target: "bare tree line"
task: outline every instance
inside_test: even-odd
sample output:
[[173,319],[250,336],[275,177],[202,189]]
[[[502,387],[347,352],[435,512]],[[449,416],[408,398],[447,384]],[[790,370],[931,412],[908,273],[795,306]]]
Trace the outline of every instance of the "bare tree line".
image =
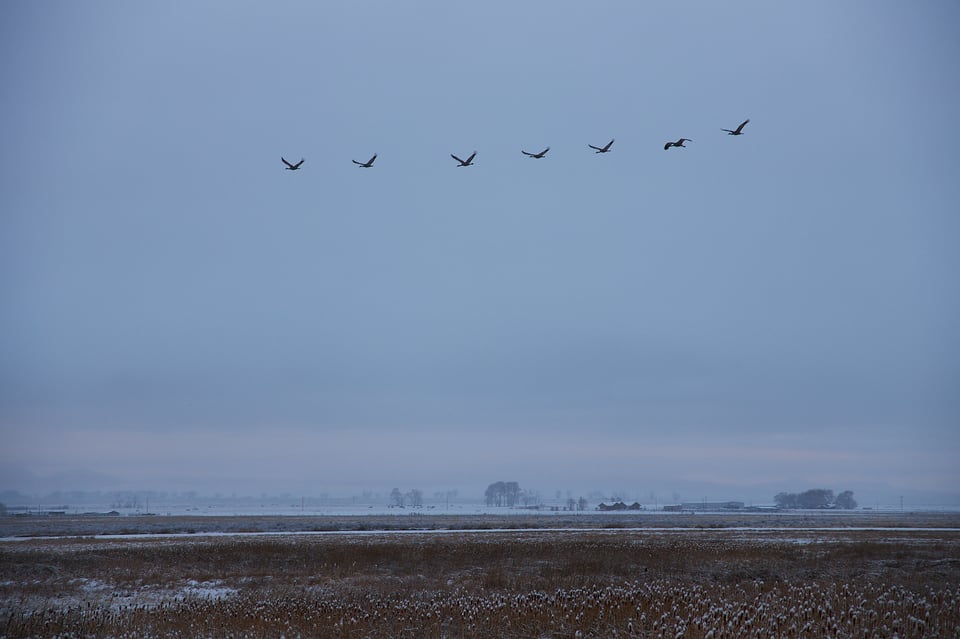
[[835,496],[831,489],[810,489],[800,493],[780,492],[773,498],[778,507],[786,509],[824,509],[829,508],[856,509],[858,504],[853,495],[853,491],[847,490]]
[[406,492],[402,492],[396,487],[391,490],[390,497],[391,505],[402,508],[407,506],[414,507],[421,507],[423,504],[423,494],[421,490],[415,488],[411,489]]

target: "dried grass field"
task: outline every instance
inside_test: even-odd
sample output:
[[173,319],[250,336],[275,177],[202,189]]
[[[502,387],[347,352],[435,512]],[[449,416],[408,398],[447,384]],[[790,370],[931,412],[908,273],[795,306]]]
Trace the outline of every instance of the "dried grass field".
[[427,525],[432,530],[382,531],[347,529],[340,533],[200,536],[134,538],[52,537],[0,542],[0,637],[157,637],[528,638],[649,637],[653,638],[842,637],[960,637],[960,531],[956,526],[872,528],[788,526],[750,529],[720,525],[697,527],[585,527],[575,530],[546,526],[502,530],[493,522],[484,530],[466,531]]

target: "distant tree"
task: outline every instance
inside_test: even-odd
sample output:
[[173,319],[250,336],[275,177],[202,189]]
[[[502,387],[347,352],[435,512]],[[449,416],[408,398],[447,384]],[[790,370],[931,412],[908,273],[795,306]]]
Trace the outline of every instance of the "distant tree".
[[573,497],[569,497],[566,502],[566,506],[567,510],[573,511],[575,509],[576,505],[576,501]]
[[793,509],[798,507],[798,496],[796,493],[780,492],[774,498],[775,503],[779,508],[788,509]]
[[423,498],[422,491],[418,489],[412,489],[406,493],[405,497],[408,503],[413,507],[419,507],[423,505]]
[[395,506],[402,507],[404,506],[404,501],[405,495],[397,488],[393,488],[390,494],[391,500]]
[[7,514],[7,509],[4,503],[0,502],[0,516],[6,516]]
[[798,507],[805,509],[817,509],[828,508],[834,501],[833,491],[828,489],[811,489],[798,494]]
[[487,506],[501,506],[504,493],[504,482],[499,481],[489,485],[485,492],[485,501]]
[[840,493],[836,498],[834,502],[837,507],[845,509],[856,509],[858,505],[857,501],[853,498],[853,491],[847,490]]
[[488,506],[507,506],[511,507],[517,505],[521,496],[521,491],[518,482],[513,481],[509,482],[498,481],[489,485],[485,492],[485,501]]
[[510,482],[505,482],[505,495],[506,505],[511,507],[516,505],[519,503],[521,492],[518,482],[512,481]]
[[520,493],[520,500],[524,506],[528,507],[540,505],[542,501],[539,492],[525,490]]
[[586,510],[588,504],[586,499],[582,496],[578,499],[577,504],[577,510],[582,511]]

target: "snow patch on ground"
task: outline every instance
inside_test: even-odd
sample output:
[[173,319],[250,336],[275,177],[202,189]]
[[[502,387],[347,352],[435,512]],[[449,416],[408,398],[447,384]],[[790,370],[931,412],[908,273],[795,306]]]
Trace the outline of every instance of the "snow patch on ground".
[[[182,601],[193,599],[225,599],[234,596],[239,592],[237,588],[228,587],[220,580],[199,581],[194,579],[189,579],[179,584],[161,586],[153,585],[143,585],[135,586],[114,584],[93,578],[79,578],[68,581],[74,592],[51,596],[24,594],[14,600],[0,602],[0,614],[9,614],[13,609],[28,610],[90,606],[102,607],[117,612],[140,607],[153,608],[165,602]],[[5,585],[15,585],[15,582],[5,582]]]
[[230,597],[238,593],[237,589],[225,586],[221,580],[212,580],[200,582],[192,579],[186,582],[186,585],[180,590],[182,598],[198,598],[213,599]]

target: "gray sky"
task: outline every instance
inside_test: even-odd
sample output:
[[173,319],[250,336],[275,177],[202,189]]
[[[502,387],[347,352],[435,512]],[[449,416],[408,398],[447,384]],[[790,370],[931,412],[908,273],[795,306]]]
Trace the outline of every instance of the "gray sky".
[[[853,489],[863,500],[891,502],[904,493],[917,500],[960,503],[960,251],[959,5],[955,2],[415,2],[12,2],[0,5],[3,151],[0,158],[0,486],[13,489],[60,481],[68,486],[247,491],[335,492],[399,486],[481,493],[490,481],[511,480],[540,491],[601,489],[769,501],[778,490]],[[477,150],[476,166],[459,169],[450,157]],[[306,162],[298,172],[284,171],[279,156]],[[664,142],[691,137],[686,149],[663,150]],[[369,171],[351,164],[375,153],[380,157]],[[751,118],[740,138],[721,132]],[[551,146],[541,161],[520,155]],[[611,154],[590,151],[615,137]]]

